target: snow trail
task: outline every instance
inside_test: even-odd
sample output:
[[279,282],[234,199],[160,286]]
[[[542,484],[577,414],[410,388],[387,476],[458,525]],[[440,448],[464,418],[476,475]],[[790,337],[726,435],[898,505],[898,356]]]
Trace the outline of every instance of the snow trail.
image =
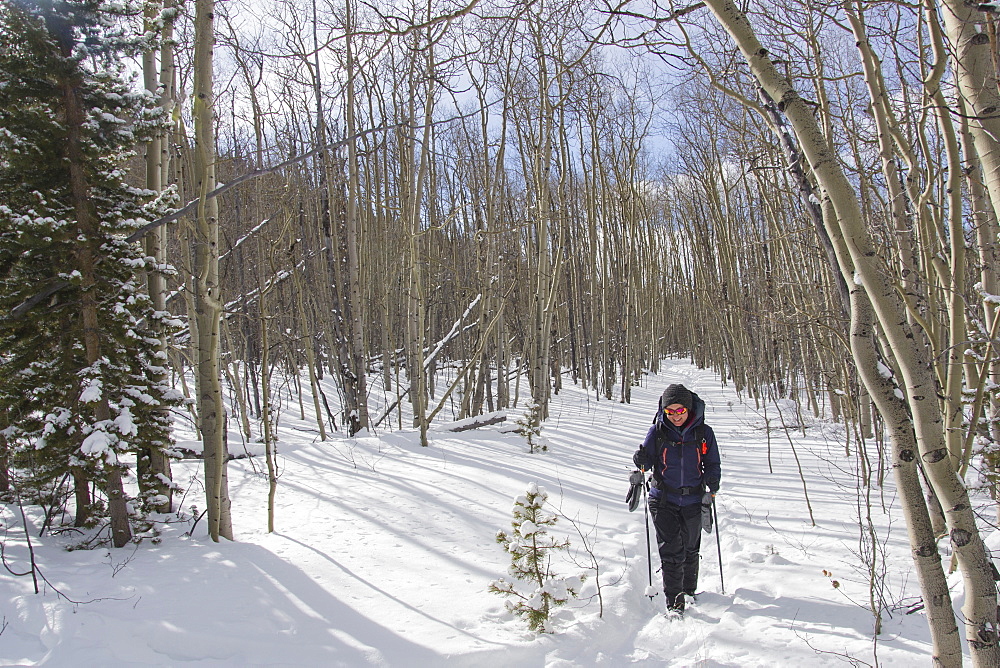
[[[362,438],[317,441],[312,415],[300,420],[297,403],[287,400],[278,428],[279,477],[275,534],[266,534],[266,480],[256,459],[234,459],[229,468],[237,542],[212,544],[201,522],[189,538],[190,520],[164,527],[161,541],[118,550],[64,551],[74,534],[33,538],[41,570],[74,604],[47,590],[35,597],[29,578],[0,578],[0,606],[6,627],[0,637],[0,665],[397,666],[771,666],[780,665],[843,666],[847,656],[873,664],[873,626],[854,488],[841,427],[807,417],[804,433],[791,402],[780,404],[792,432],[782,432],[776,406],[767,406],[772,431],[765,431],[764,413],[744,404],[714,373],[674,361],[633,389],[632,404],[602,400],[570,384],[555,398],[543,432],[550,451],[529,456],[525,442],[500,424],[462,432],[431,429],[429,447],[421,449],[416,431],[383,429]],[[717,501],[725,583],[722,594],[715,534],[704,534],[698,600],[679,621],[664,619],[662,595],[647,599],[647,560],[643,509],[629,514],[625,501],[632,454],[647,431],[663,388],[679,381],[700,395],[720,444],[724,479]],[[599,563],[603,618],[592,571],[580,597],[555,613],[557,634],[535,637],[485,588],[505,572],[510,559],[493,540],[498,529],[509,529],[513,502],[533,482],[547,489],[551,506],[564,516],[550,533],[570,539],[570,550],[551,565],[559,576]],[[903,614],[900,605],[919,596],[898,508],[893,522],[880,509],[896,503],[889,475],[872,514],[887,553],[883,594],[891,604],[876,651],[883,667],[926,664],[930,648],[924,616]],[[12,568],[23,570],[27,555],[18,515],[9,505],[2,510],[5,551]],[[201,507],[201,461],[185,459],[174,466],[178,482],[191,486],[182,508]],[[810,522],[798,466],[802,465],[816,526]],[[29,509],[35,537],[42,522],[37,510]],[[178,434],[187,446],[195,445],[193,432]],[[231,434],[233,452],[241,450],[239,434]]]

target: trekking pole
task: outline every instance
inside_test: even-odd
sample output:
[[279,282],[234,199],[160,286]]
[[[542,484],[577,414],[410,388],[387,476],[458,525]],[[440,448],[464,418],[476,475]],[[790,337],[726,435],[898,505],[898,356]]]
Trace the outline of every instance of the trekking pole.
[[645,477],[645,473],[643,473],[643,498],[645,517],[646,531],[648,578],[648,586],[646,590],[646,595],[652,601],[656,594],[653,588],[652,579],[652,558],[651,543],[649,533],[649,511],[647,495],[647,481]]
[[720,532],[714,495],[713,494],[712,501],[713,524],[715,525],[715,531],[716,537],[720,571],[721,593],[725,594],[721,545]]

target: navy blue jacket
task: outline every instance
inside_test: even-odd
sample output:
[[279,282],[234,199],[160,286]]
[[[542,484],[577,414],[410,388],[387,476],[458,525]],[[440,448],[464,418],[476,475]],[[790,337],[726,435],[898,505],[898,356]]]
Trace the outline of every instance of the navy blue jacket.
[[[711,426],[705,425],[700,439],[698,426],[704,424],[705,403],[693,393],[693,406],[687,421],[679,428],[671,424],[664,414],[661,407],[634,460],[639,466],[643,461],[651,463],[654,482],[649,495],[655,499],[663,498],[674,505],[689,505],[702,502],[702,490],[707,489],[714,493],[718,490],[721,478],[721,464],[717,441]],[[684,495],[670,490],[679,490],[683,488],[690,493]]]

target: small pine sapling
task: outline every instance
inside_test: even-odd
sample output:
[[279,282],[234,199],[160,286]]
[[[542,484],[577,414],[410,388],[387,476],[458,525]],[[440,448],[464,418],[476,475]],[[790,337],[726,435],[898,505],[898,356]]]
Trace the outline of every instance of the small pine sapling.
[[541,435],[541,407],[538,402],[533,399],[528,405],[525,413],[515,421],[517,428],[515,431],[527,441],[530,453],[547,450],[547,445],[545,439]]
[[531,482],[526,493],[515,500],[511,533],[499,530],[495,539],[511,556],[511,564],[507,571],[513,578],[527,583],[534,588],[530,593],[523,593],[517,590],[514,581],[501,578],[492,582],[488,590],[507,597],[506,608],[525,619],[531,631],[542,633],[551,633],[550,616],[553,609],[565,603],[572,597],[578,596],[584,576],[562,577],[555,575],[551,570],[551,556],[553,551],[566,549],[569,545],[569,540],[559,541],[549,536],[546,529],[556,524],[558,516],[543,509],[549,495],[542,488]]

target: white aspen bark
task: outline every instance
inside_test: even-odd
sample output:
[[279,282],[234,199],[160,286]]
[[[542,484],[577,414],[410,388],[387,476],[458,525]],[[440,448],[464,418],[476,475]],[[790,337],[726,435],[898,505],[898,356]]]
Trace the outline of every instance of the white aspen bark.
[[[505,85],[497,143],[496,156],[492,160],[489,155],[491,121],[486,88],[481,84],[477,84],[476,90],[482,111],[479,117],[479,140],[484,148],[482,172],[485,194],[485,206],[484,233],[480,243],[490,244],[485,259],[487,270],[483,272],[484,289],[491,293],[495,290],[499,290],[494,298],[486,301],[498,312],[494,344],[487,347],[494,350],[497,373],[496,400],[496,410],[505,410],[510,404],[510,396],[508,374],[508,344],[504,312],[511,289],[502,287],[503,281],[494,281],[492,277],[501,276],[504,270],[499,259],[501,245],[500,238],[500,212],[505,183],[504,170],[508,137],[508,123],[510,118],[509,91]],[[485,353],[482,361],[486,374],[487,392],[489,392],[489,362]],[[505,84],[509,83],[511,69],[507,67]],[[513,58],[513,48],[506,57]],[[486,336],[485,331],[481,329],[481,335]]]
[[[244,437],[248,441],[252,439],[252,431],[249,419],[250,409],[247,396],[244,391],[244,383],[240,371],[241,360],[237,358],[234,353],[232,361],[224,367],[224,372],[232,387],[233,395],[236,399],[238,406],[240,422]],[[221,325],[221,331],[228,351],[236,351],[227,320],[222,318]]]
[[6,493],[10,491],[10,482],[9,451],[9,444],[6,438],[0,435],[0,493]]
[[[894,384],[878,372],[879,360],[874,344],[875,315],[870,301],[864,290],[852,281],[850,293],[850,348],[858,371],[871,399],[884,419],[893,453],[892,469],[903,512],[914,565],[920,585],[932,639],[934,664],[942,667],[963,665],[962,649],[948,584],[941,559],[931,516],[923,497],[917,461],[919,450],[905,401],[897,396]],[[841,270],[847,278],[853,276],[853,263],[842,237],[834,235],[834,247]],[[823,206],[826,216],[836,216],[828,198]]]
[[271,405],[271,376],[270,343],[268,333],[268,318],[264,312],[264,294],[260,298],[261,313],[260,324],[261,346],[262,424],[262,435],[265,446],[265,457],[267,470],[268,490],[267,517],[267,533],[273,533],[275,526],[275,506],[277,475],[275,457]]
[[[420,254],[419,202],[419,195],[417,191],[411,191],[408,196],[411,201],[407,215],[409,219],[408,233],[409,237],[407,307],[406,340],[407,356],[407,372],[410,382],[409,393],[413,415],[413,426],[420,430],[421,445],[426,447],[426,419],[427,393],[424,363],[424,338],[425,304],[423,294],[423,281]],[[410,187],[417,185],[408,180],[406,184]],[[418,171],[423,168],[418,166]]]
[[496,357],[497,369],[497,410],[507,409],[511,404],[509,381],[509,341],[502,308],[498,320],[496,345],[497,353]]
[[[941,267],[939,271],[947,280],[948,345],[944,356],[946,361],[944,389],[944,408],[945,432],[948,450],[956,470],[960,470],[964,467],[963,447],[964,443],[963,386],[965,355],[968,345],[965,309],[966,277],[965,248],[962,193],[963,170],[958,141],[943,94],[938,91],[935,97],[939,105],[938,115],[946,150],[946,160],[949,167],[947,180],[948,212],[947,230],[951,255],[947,267]],[[938,265],[944,264],[937,257],[934,262]]]
[[949,262],[946,266],[936,254],[931,261],[947,295],[948,339],[943,351],[934,356],[946,358],[947,363],[943,372],[944,416],[948,449],[957,471],[964,469],[963,452],[963,378],[966,372],[967,328],[965,312],[966,277],[966,244],[964,236],[963,177],[963,167],[958,134],[955,129],[948,103],[939,83],[948,60],[943,38],[935,15],[929,10],[927,16],[932,48],[936,61],[934,69],[925,86],[927,96],[932,100],[944,145],[948,176],[945,193],[947,197],[947,220],[940,223],[948,229],[938,230],[937,237],[947,238],[950,255]]
[[[996,222],[1000,215],[1000,124],[1000,95],[994,61],[996,30],[979,29],[977,24],[986,20],[976,5],[954,0],[925,0],[929,9],[939,8],[950,44],[959,91],[962,98],[965,123],[980,163],[974,171],[980,175],[981,187],[977,183],[972,189],[974,194],[985,189],[987,196],[975,197],[973,215],[980,223],[977,228],[983,272],[982,279],[983,287],[988,295],[996,294]],[[995,439],[1000,438],[1000,423],[995,418],[1000,412],[1000,402],[992,398],[990,415],[993,419],[991,430]],[[992,321],[993,304],[984,299],[985,327]],[[994,383],[1000,376],[999,370],[993,372]],[[974,180],[973,171],[969,170],[969,180]],[[1000,503],[996,510],[1000,518]],[[967,155],[967,161],[973,163],[971,157]],[[999,498],[994,488],[994,499]],[[990,364],[988,355],[985,364]]]
[[194,78],[195,177],[200,199],[194,233],[195,320],[197,324],[197,393],[199,430],[203,441],[207,515],[209,535],[216,543],[221,538],[233,539],[227,476],[228,450],[226,440],[226,418],[222,392],[220,354],[220,319],[223,308],[219,285],[218,214],[218,199],[206,197],[216,186],[215,169],[214,92],[213,52],[215,36],[214,29],[214,0],[196,0]]
[[[851,319],[850,342],[852,354],[865,386],[869,390],[860,397],[862,413],[861,426],[870,425],[870,417],[865,421],[869,393],[885,419],[893,449],[893,472],[900,495],[912,550],[912,555],[923,594],[934,645],[933,653],[937,665],[961,665],[961,647],[948,587],[937,546],[932,523],[923,498],[916,461],[917,447],[905,403],[896,397],[894,384],[877,372],[879,361],[873,341],[874,314],[868,297],[852,279],[849,294],[849,311]],[[853,264],[841,236],[830,239],[834,263],[848,280],[853,278]],[[837,215],[828,197],[819,212],[819,222]],[[788,141],[784,145],[786,160],[794,167],[799,159]],[[781,124],[779,118],[772,116],[772,127],[777,132]],[[792,170],[797,180],[806,176],[800,171]]]
[[[965,242],[962,233],[962,212],[961,165],[957,137],[939,84],[947,60],[936,18],[931,15],[929,22],[931,47],[936,61],[924,83],[926,96],[934,102],[947,162],[949,166],[947,189],[949,220],[951,261],[947,266],[926,246],[938,238],[946,236],[945,230],[936,231],[927,204],[929,189],[921,194],[915,188],[916,178],[906,179],[911,184],[909,201],[918,209],[914,214],[923,232],[926,270],[934,272],[926,278],[929,283],[936,278],[945,287],[948,298],[947,342],[942,341],[943,334],[924,328],[932,348],[931,359],[945,358],[948,362],[938,375],[943,391],[944,436],[956,470],[961,470],[963,437],[962,388],[964,354],[967,340],[964,309]],[[903,205],[907,200],[899,184],[900,180],[894,158],[897,151],[903,155],[914,172],[917,161],[899,133],[892,130],[892,114],[885,95],[880,64],[868,43],[862,15],[849,10],[847,14],[858,46],[872,103],[873,116],[876,120],[883,167],[892,206],[892,213],[900,249],[901,294],[906,298],[916,294],[917,261],[910,243],[908,213]],[[918,305],[907,303],[911,323],[929,324],[927,319],[916,317]],[[938,502],[931,499],[931,508],[936,510]]]
[[[963,122],[961,134],[966,158],[964,170],[972,200],[972,218],[976,236],[980,268],[979,287],[982,293],[983,327],[991,331],[988,340],[993,340],[995,335],[994,329],[997,325],[997,308],[991,296],[1000,294],[1000,226],[980,178],[980,166],[974,156],[973,141],[967,122]],[[1000,400],[994,392],[987,398],[983,397],[987,379],[993,388],[1000,384],[1000,365],[996,364],[994,356],[988,352],[979,368],[967,371],[967,387],[976,388],[977,396],[972,415],[980,415],[980,408],[984,405],[991,435],[994,442],[1000,441]],[[975,430],[971,429],[966,437],[966,442],[961,473],[963,478],[971,459],[972,444]],[[986,462],[995,473],[998,469],[996,457],[990,457]],[[994,482],[989,488],[995,502],[1000,498]],[[1000,519],[1000,502],[995,507]],[[970,358],[969,364],[975,367]]]
[[[917,274],[917,264],[911,240],[908,200],[915,206],[920,199],[908,199],[903,191],[902,180],[896,160],[896,145],[893,140],[894,134],[890,126],[891,113],[888,107],[889,102],[884,89],[880,62],[868,42],[867,32],[863,22],[863,15],[846,7],[846,12],[855,39],[864,73],[864,78],[872,103],[872,113],[876,123],[879,154],[885,178],[896,242],[899,246],[898,263],[904,296],[914,294]],[[913,164],[912,156],[907,155],[908,163]]]
[[957,474],[947,451],[934,377],[925,351],[917,346],[898,293],[878,265],[878,259],[864,225],[858,198],[816,122],[812,111],[777,71],[746,18],[730,0],[707,0],[706,4],[738,45],[756,78],[789,119],[805,155],[832,208],[833,215],[825,219],[831,236],[844,239],[853,266],[854,282],[864,288],[902,374],[919,452],[929,479],[945,510],[952,545],[958,558],[967,592],[966,602],[963,608],[966,636],[975,666],[1000,666],[1000,654],[997,643],[997,598],[990,563],[977,528],[966,488]]
[[[982,164],[982,178],[995,210],[1000,200],[1000,92],[997,87],[997,79],[992,59],[991,44],[989,34],[978,29],[978,24],[985,20],[984,14],[979,12],[975,3],[968,3],[961,0],[941,0],[935,4],[944,22],[947,40],[950,45],[959,92],[964,99],[970,112],[970,126],[977,154]],[[934,9],[934,0],[925,0],[929,8]]]
[[[353,431],[367,430],[369,426],[367,397],[366,357],[359,249],[358,199],[360,195],[356,138],[347,144],[348,189],[346,207],[346,233],[348,288],[345,333],[350,339],[351,366],[354,376],[354,390],[356,394],[356,414],[350,421]],[[345,2],[345,37],[347,81],[346,102],[346,113],[347,137],[354,137],[356,133],[355,108],[355,71],[353,37],[353,8],[351,0]]]
[[[532,398],[538,406],[534,427],[547,417],[550,382],[548,369],[551,321],[552,316],[547,307],[553,280],[549,243],[550,208],[549,175],[551,160],[551,121],[548,111],[548,94],[544,75],[540,74],[540,111],[536,138],[538,145],[532,156],[532,172],[534,183],[534,216],[536,268],[532,326],[531,383]],[[540,61],[540,67],[544,68],[544,57]]]
[[393,347],[390,343],[390,339],[389,335],[391,323],[390,314],[390,306],[388,298],[383,298],[380,310],[382,332],[381,333],[382,355],[382,381],[384,389],[387,392],[393,388],[393,381],[392,370],[396,363],[396,357],[393,353]]
[[[424,98],[423,133],[420,152],[415,171],[415,178],[411,171],[413,167],[413,138],[407,137],[403,159],[407,165],[404,171],[407,204],[404,210],[409,222],[409,283],[407,305],[407,361],[414,426],[419,429],[421,446],[428,446],[427,433],[427,376],[424,360],[424,348],[426,313],[421,254],[421,205],[426,175],[429,168],[432,119],[434,100],[434,79],[428,76]],[[433,69],[433,48],[429,45],[426,49],[426,66],[429,71]],[[411,95],[411,112],[409,117],[413,118],[416,95]]]
[[[160,64],[159,82],[160,88],[160,105],[169,118],[173,119],[173,112],[176,106],[175,95],[175,75],[174,25],[178,0],[164,0],[163,4],[164,12],[164,23],[161,35]],[[160,182],[162,187],[166,187],[170,182],[170,164],[169,135],[162,137],[159,147],[162,156],[159,162],[161,173]]]
[[[170,460],[165,451],[170,443],[164,443],[157,447],[144,447],[137,454],[137,474],[140,496],[147,499],[154,496],[165,500],[154,507],[157,512],[169,514],[172,510],[172,478]],[[147,256],[155,259],[157,266],[146,274],[147,290],[155,312],[166,313],[166,279],[159,268],[166,264],[165,231],[163,227],[156,227],[148,232],[144,239],[145,251]],[[165,149],[166,137],[161,133],[145,146],[146,189],[157,192],[162,192],[166,168],[163,162],[169,159],[169,154]],[[156,52],[148,48],[143,54],[142,66],[145,88],[153,95],[160,95],[160,108],[169,109],[170,104],[166,90],[158,90],[163,70],[157,68]],[[159,343],[157,349],[163,372],[157,376],[156,382],[167,383],[167,344],[163,332],[158,332]],[[172,45],[167,36],[170,28],[165,28],[161,48],[162,59],[172,63]],[[158,15],[156,3],[152,3],[146,7],[146,30],[152,29],[151,22]],[[162,420],[169,421],[168,410],[164,407],[158,410]],[[158,323],[152,323],[153,328],[159,329]]]
[[[586,238],[587,249],[597,249],[598,218],[593,168],[597,161],[596,153],[598,145],[596,124],[598,112],[589,104],[586,111],[585,119],[581,119],[581,137],[587,135],[587,141],[581,140],[579,151],[579,161],[582,179],[583,203],[586,231],[581,237]],[[590,345],[585,346],[584,359],[584,388],[590,387],[594,388],[596,397],[600,397],[600,386],[598,368],[602,345],[592,340],[598,330],[598,309],[592,305],[581,314],[585,340],[590,341]],[[582,267],[580,272],[582,276],[579,291],[585,294],[600,294],[595,285],[599,274],[596,262],[598,254],[592,251],[580,259]],[[585,122],[587,132],[583,131]]]
[[[352,338],[349,333],[352,327],[349,279],[344,276],[347,251],[346,230],[341,227],[341,223],[346,216],[346,208],[341,189],[342,184],[333,166],[335,162],[324,147],[319,153],[321,168],[319,178],[321,193],[320,218],[323,231],[333,317],[331,321],[332,327],[328,334],[336,362],[335,371],[340,383],[343,394],[342,420],[350,436],[357,431],[359,408],[357,380],[351,353]],[[311,4],[312,21],[311,84],[315,105],[315,140],[321,148],[327,145],[328,139],[321,74],[319,29],[317,3],[313,0]]]
[[[299,271],[293,269],[292,278],[295,290],[296,307],[301,325],[304,330],[305,343],[303,347],[307,365],[307,370],[310,382],[310,392],[312,399],[313,407],[321,442],[325,442],[327,438],[324,416],[320,403],[320,387],[316,369],[315,353],[313,344],[314,336],[310,326],[304,302],[304,286]],[[289,257],[290,261],[295,265],[295,257]],[[263,308],[263,294],[261,294],[261,307]]]

